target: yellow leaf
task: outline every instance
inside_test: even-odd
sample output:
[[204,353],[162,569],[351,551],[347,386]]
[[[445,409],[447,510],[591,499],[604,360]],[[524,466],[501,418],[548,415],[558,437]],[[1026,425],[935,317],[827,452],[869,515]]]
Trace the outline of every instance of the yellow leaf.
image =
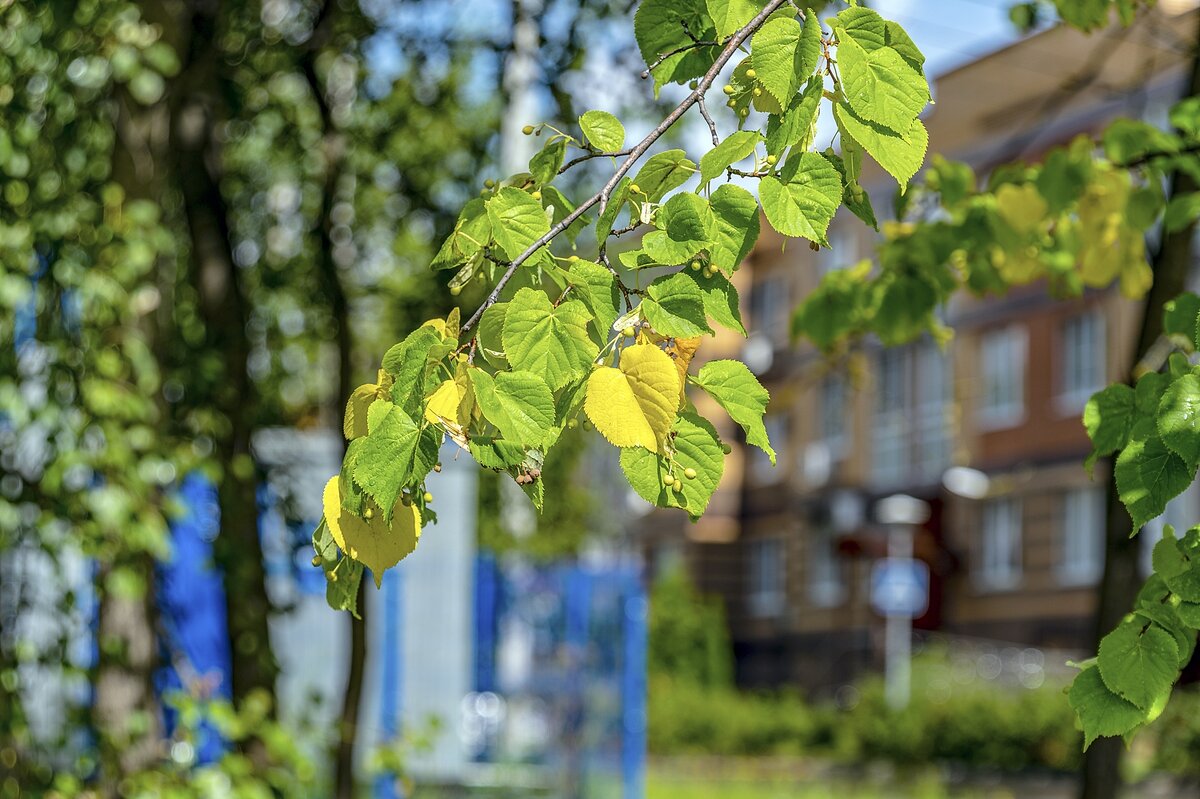
[[348,556],[372,570],[377,587],[381,586],[382,573],[415,550],[420,536],[421,520],[419,509],[414,505],[405,505],[399,501],[395,505],[390,523],[385,520],[385,515],[375,503],[368,498],[365,506],[372,519],[360,518],[343,507],[339,476],[335,476],[326,484],[323,494],[323,507],[326,521],[336,545]]
[[1033,184],[1025,184],[1020,186],[1005,184],[998,189],[995,195],[998,213],[1010,227],[1020,234],[1030,234],[1043,224],[1049,207],[1046,202]]
[[1120,290],[1125,297],[1132,299],[1140,299],[1149,291],[1153,283],[1153,272],[1146,261],[1145,252],[1145,241],[1141,235],[1127,236],[1125,262],[1120,275]]
[[465,394],[462,384],[455,380],[447,379],[439,386],[429,398],[424,412],[425,418],[433,424],[445,423],[460,424],[459,410]]
[[379,386],[375,384],[364,384],[355,389],[348,400],[345,411],[343,426],[344,435],[348,441],[368,435],[367,416],[367,411],[371,404],[378,396]]
[[653,452],[660,452],[673,422],[679,402],[680,384],[679,373],[671,357],[653,344],[636,344],[622,351],[619,369],[605,366],[596,368],[588,380],[584,408],[589,419],[608,441],[618,447],[644,447]]
[[458,340],[460,335],[461,325],[461,313],[459,307],[454,307],[445,321],[445,327],[444,336]]
[[686,400],[686,383],[689,367],[704,337],[693,337],[691,338],[674,338],[666,351],[676,365],[680,383],[680,406],[682,407]]
[[436,318],[425,321],[420,327],[429,327],[433,329],[443,338],[447,338],[447,320]]

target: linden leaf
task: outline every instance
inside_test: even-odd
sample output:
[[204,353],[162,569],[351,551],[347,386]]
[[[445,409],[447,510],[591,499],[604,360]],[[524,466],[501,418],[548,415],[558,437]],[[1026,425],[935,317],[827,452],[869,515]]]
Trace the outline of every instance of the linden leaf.
[[695,379],[696,384],[714,398],[736,423],[746,432],[747,442],[759,448],[768,455],[772,464],[776,463],[776,455],[769,441],[763,420],[771,396],[745,365],[739,361],[729,360],[716,360],[703,365]]
[[1159,405],[1157,420],[1159,434],[1164,444],[1181,458],[1191,469],[1195,469],[1200,460],[1200,376],[1188,373],[1173,381],[1164,393]]
[[787,104],[798,90],[801,83],[808,80],[816,67],[820,53],[820,26],[814,21],[804,25],[792,17],[776,17],[768,20],[753,36],[751,60],[759,82],[780,104]]
[[460,418],[459,411],[467,392],[467,387],[462,382],[452,379],[447,379],[436,389],[427,402],[424,414],[425,418],[432,424],[448,423],[452,424],[463,425],[465,420]]
[[352,468],[353,481],[382,508],[390,510],[399,496],[401,489],[423,477],[436,461],[441,435],[436,433],[425,434],[401,407],[379,402],[380,412],[376,412],[374,407],[369,411],[370,433],[365,437]]
[[840,204],[843,190],[841,176],[831,163],[817,153],[805,152],[800,157],[796,175],[786,183],[773,176],[761,178],[760,196],[765,214],[773,227],[783,235],[805,238],[827,247],[826,231]]
[[505,355],[515,370],[531,372],[542,376],[552,391],[587,373],[600,350],[588,335],[587,325],[591,317],[582,301],[570,300],[554,308],[545,292],[523,287],[508,304],[502,335]]
[[709,260],[712,265],[728,274],[732,274],[752,250],[760,232],[759,207],[754,195],[742,187],[728,183],[722,185],[712,193],[709,202],[713,216],[712,239],[709,243]]
[[682,82],[701,76],[713,64],[718,50],[717,46],[689,47],[697,41],[715,41],[716,33],[703,0],[642,0],[634,16],[634,35],[640,51],[647,65],[658,63],[653,72],[656,97],[660,86],[672,82]]
[[718,38],[723,40],[731,36],[751,21],[762,9],[766,5],[766,0],[707,0],[708,11],[716,26]]
[[726,168],[741,161],[751,155],[762,140],[762,136],[756,131],[743,130],[732,133],[701,158],[699,166],[700,170],[700,182],[702,186],[723,174]]
[[718,323],[745,336],[747,334],[741,319],[738,294],[732,282],[722,274],[718,272],[709,277],[701,270],[688,270],[684,273],[695,282],[703,294],[703,302],[704,312]]
[[343,427],[344,436],[348,441],[365,436],[368,432],[367,421],[367,412],[369,407],[378,397],[379,386],[375,384],[364,384],[355,389],[347,403],[344,416]]
[[667,265],[679,265],[692,258],[707,245],[715,225],[713,213],[707,201],[697,195],[685,192],[673,195],[659,210],[656,224],[660,228],[645,235],[642,242],[645,253],[657,263]]
[[684,149],[674,149],[659,153],[648,159],[630,185],[637,185],[641,193],[637,197],[653,203],[660,202],[667,192],[684,184],[695,171],[696,165],[687,158]]
[[1168,502],[1189,486],[1197,471],[1166,446],[1156,432],[1146,436],[1129,442],[1116,461],[1115,478],[1120,498],[1130,513],[1135,531],[1151,520],[1162,514]]
[[834,103],[834,117],[843,135],[851,139],[896,179],[903,188],[920,169],[923,163],[928,145],[928,133],[920,119],[914,119],[906,130],[897,131],[861,118],[845,103]]
[[365,511],[371,518],[360,518],[343,507],[339,476],[333,476],[326,485],[323,494],[325,521],[336,545],[352,559],[371,569],[377,586],[381,586],[382,574],[416,549],[421,529],[421,514],[415,504],[396,503],[390,514],[383,513],[377,504],[368,499]]
[[847,38],[839,44],[837,62],[841,75],[846,101],[859,117],[893,130],[905,130],[930,101],[929,87],[924,77],[894,49],[884,47],[868,52],[852,39]]
[[1094,394],[1086,404],[1082,419],[1095,451],[1087,458],[1086,465],[1090,473],[1097,457],[1107,456],[1125,447],[1129,439],[1135,416],[1135,393],[1133,388],[1124,384],[1113,384]]
[[1172,635],[1154,623],[1149,623],[1136,619],[1124,622],[1102,639],[1098,653],[1098,669],[1105,685],[1116,694],[1142,709],[1149,709],[1159,697],[1170,692],[1178,673],[1178,648]]
[[1068,692],[1068,702],[1077,715],[1084,732],[1084,747],[1085,751],[1098,737],[1112,737],[1125,735],[1140,726],[1146,719],[1145,711],[1116,694],[1107,687],[1101,677],[1098,667],[1093,666],[1085,669],[1076,676]]
[[599,151],[606,152],[612,152],[619,151],[624,144],[625,134],[624,127],[617,117],[610,113],[598,110],[589,110],[579,117],[579,123],[582,131],[588,142]]
[[526,192],[511,186],[502,188],[487,200],[487,212],[492,224],[493,234],[498,245],[510,259],[515,259],[531,245],[549,231],[550,223],[539,201]]
[[[724,451],[716,431],[708,421],[693,413],[684,413],[679,416],[672,428],[671,450],[670,454],[658,454],[641,447],[623,449],[620,458],[621,467],[634,490],[645,500],[659,507],[675,507],[685,509],[694,520],[703,514],[722,477],[724,462]],[[676,478],[680,480],[680,489],[676,491],[673,485]]]
[[480,369],[470,369],[469,374],[479,407],[485,418],[497,427],[505,439],[513,443],[534,446],[540,445],[550,433],[555,423],[554,401],[552,393],[540,375],[528,372],[499,372],[494,378]]
[[646,288],[646,296],[639,307],[655,331],[667,337],[692,337],[715,332],[707,325],[704,294],[697,283],[684,272],[677,272],[671,275],[656,279]]
[[596,428],[609,442],[618,447],[644,447],[652,452],[660,452],[675,416],[680,388],[678,373],[670,357],[656,346],[648,344],[637,344],[622,350],[619,368],[600,366],[594,370],[588,380],[584,405],[585,413]]
[[603,339],[607,340],[611,327],[619,315],[619,304],[621,300],[616,275],[599,264],[583,260],[575,260],[570,265],[567,280],[578,289],[580,297],[595,319],[597,329]]

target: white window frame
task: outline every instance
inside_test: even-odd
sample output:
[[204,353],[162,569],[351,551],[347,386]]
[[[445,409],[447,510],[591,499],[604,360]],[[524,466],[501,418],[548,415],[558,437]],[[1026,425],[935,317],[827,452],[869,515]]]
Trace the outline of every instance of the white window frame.
[[820,384],[818,418],[820,427],[818,439],[827,449],[832,460],[837,462],[843,458],[848,448],[849,428],[848,420],[850,391],[844,376],[840,374],[832,374],[825,377]]
[[748,589],[746,593],[747,607],[750,615],[757,618],[777,618],[782,614],[786,604],[786,549],[784,539],[779,537],[749,539],[747,548],[748,580]]
[[989,591],[1005,591],[1018,587],[1023,576],[1022,515],[1022,503],[1014,498],[1003,498],[986,501],[981,508],[978,559],[975,575],[978,588]]
[[[1016,426],[1025,420],[1026,375],[1028,358],[1028,334],[1026,329],[1018,324],[985,331],[979,341],[980,392],[976,413],[977,422],[986,429],[1002,429]],[[993,387],[997,383],[1005,384],[1003,401],[995,401]]]
[[1062,496],[1061,533],[1057,574],[1061,584],[1067,586],[1083,586],[1096,584],[1103,572],[1104,558],[1105,522],[1104,491],[1096,486],[1068,489]]
[[777,347],[788,343],[789,327],[790,284],[786,275],[777,272],[767,274],[757,280],[751,288],[750,301],[750,321],[758,334],[766,336]]
[[807,594],[810,604],[816,607],[829,608],[843,604],[847,596],[847,588],[843,563],[837,551],[837,535],[831,525],[817,525],[809,533],[805,570]]
[[1107,334],[1104,316],[1094,308],[1063,320],[1059,332],[1059,342],[1061,362],[1059,395],[1056,402],[1064,413],[1073,413],[1081,410],[1092,395],[1106,384]]

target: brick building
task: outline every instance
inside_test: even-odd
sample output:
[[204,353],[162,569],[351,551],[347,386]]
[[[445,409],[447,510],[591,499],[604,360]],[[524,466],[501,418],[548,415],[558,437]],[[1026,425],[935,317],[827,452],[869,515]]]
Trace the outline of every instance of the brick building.
[[[700,352],[710,358],[739,352],[773,395],[766,423],[780,458],[774,470],[758,450],[735,450],[709,515],[693,526],[657,511],[643,519],[643,539],[652,569],[682,559],[702,590],[725,599],[742,685],[767,685],[794,681],[820,691],[843,683],[850,674],[878,663],[880,621],[868,604],[867,579],[873,560],[884,555],[883,533],[870,523],[874,501],[900,491],[930,501],[934,514],[916,538],[916,553],[931,566],[930,608],[915,627],[948,635],[1075,650],[1089,648],[1096,583],[1103,566],[1103,501],[1101,483],[1090,481],[1081,466],[1090,446],[1078,417],[1088,396],[1127,369],[1140,309],[1113,291],[1098,291],[1070,301],[1055,300],[1039,285],[985,298],[957,297],[942,314],[956,335],[945,351],[928,339],[890,350],[871,345],[846,363],[828,364],[810,347],[787,340],[791,311],[827,271],[871,256],[874,234],[846,212],[830,228],[831,251],[812,252],[804,242],[787,242],[765,228],[755,252],[736,277],[752,339],[723,336]],[[1167,2],[1133,26],[1086,36],[1066,28],[1049,29],[936,78],[929,114],[930,152],[970,163],[978,174],[1017,158],[1031,159],[1081,133],[1097,131],[1117,115],[1165,123],[1167,110],[1178,98],[1199,15]],[[969,499],[946,490],[946,471],[955,466],[980,470],[990,477],[985,496]],[[878,210],[889,207],[894,185],[877,173],[864,179]],[[1197,492],[1189,491],[1166,515],[1200,519]]]

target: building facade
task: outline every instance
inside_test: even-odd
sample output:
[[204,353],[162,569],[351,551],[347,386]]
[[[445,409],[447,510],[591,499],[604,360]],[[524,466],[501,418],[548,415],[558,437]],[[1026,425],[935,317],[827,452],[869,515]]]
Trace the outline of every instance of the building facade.
[[[914,627],[944,636],[1080,651],[1090,648],[1096,584],[1103,568],[1103,463],[1092,481],[1081,466],[1091,448],[1079,417],[1090,394],[1128,371],[1141,308],[1110,289],[1063,302],[1038,284],[997,296],[955,298],[941,313],[955,335],[945,348],[928,339],[891,349],[871,343],[835,364],[788,336],[791,312],[827,272],[872,256],[876,235],[844,211],[830,227],[831,249],[814,252],[803,242],[789,242],[765,228],[756,249],[736,277],[752,338],[720,337],[699,352],[713,358],[739,353],[772,394],[765,424],[779,456],[776,468],[757,449],[735,450],[709,515],[693,526],[654,511],[642,523],[650,568],[681,557],[701,590],[725,599],[741,685],[756,686],[793,682],[821,692],[878,663],[883,621],[869,608],[868,579],[872,563],[885,554],[884,534],[872,521],[872,507],[880,497],[903,492],[930,502],[932,517],[916,535],[915,552],[931,568],[930,606]],[[1065,28],[1049,29],[935,79],[929,151],[971,164],[979,175],[1014,159],[1030,159],[1122,115],[1163,123],[1182,86],[1185,50],[1170,42],[1190,43],[1198,15],[1169,4],[1130,27],[1086,36]],[[987,492],[954,492],[953,467],[967,467],[987,474]],[[864,181],[878,209],[889,207],[894,184],[871,174]],[[1199,519],[1196,492],[1188,491],[1165,515]],[[1160,519],[1144,537],[1151,545]]]

